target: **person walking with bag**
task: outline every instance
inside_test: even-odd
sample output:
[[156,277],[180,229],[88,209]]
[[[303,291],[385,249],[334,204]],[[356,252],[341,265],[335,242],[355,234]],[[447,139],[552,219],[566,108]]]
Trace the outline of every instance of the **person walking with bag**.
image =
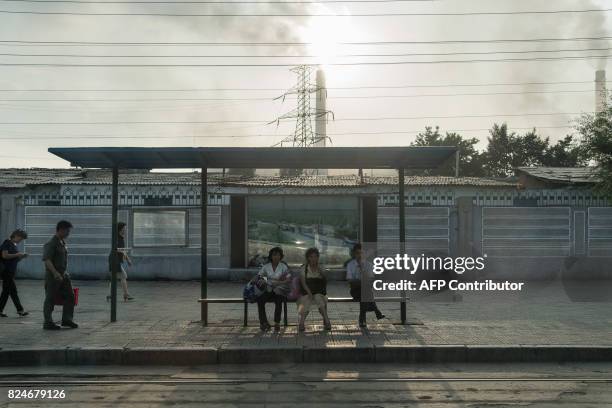
[[68,238],[73,227],[70,222],[63,220],[56,225],[56,234],[44,245],[43,254],[43,260],[45,267],[45,297],[43,306],[44,320],[43,330],[59,330],[62,328],[54,322],[52,316],[55,302],[55,298],[58,294],[63,300],[63,305],[61,326],[71,328],[76,328],[79,326],[73,321],[73,317],[75,298],[69,274],[67,273],[68,253],[65,240]]
[[325,330],[331,330],[331,325],[327,311],[327,291],[326,293],[327,280],[322,268],[319,264],[319,260],[320,254],[317,248],[311,248],[306,251],[305,255],[306,261],[300,277],[302,292],[302,296],[297,300],[299,321],[297,329],[301,332],[305,331],[305,320],[313,306],[317,307],[323,318]]
[[[126,223],[122,222],[117,223],[118,233],[117,255],[120,261],[120,272],[117,276],[121,283],[123,291],[123,296],[125,303],[135,299],[129,294],[127,280],[127,270],[132,264],[130,257],[128,255],[128,248],[125,243],[126,227]],[[112,277],[112,252],[109,256],[109,271]],[[106,296],[107,302],[112,298],[110,294]],[[109,294],[111,287],[109,283]]]
[[269,330],[271,327],[268,321],[265,306],[266,302],[274,302],[275,306],[274,311],[274,330],[279,332],[283,301],[286,301],[286,297],[290,290],[290,285],[291,277],[289,269],[286,263],[282,262],[284,256],[282,248],[275,247],[269,250],[268,259],[269,262],[263,265],[258,275],[266,279],[267,283],[266,291],[257,299],[260,328],[263,332]]
[[22,240],[27,239],[27,234],[24,230],[17,229],[11,234],[9,238],[2,243],[0,247],[0,263],[1,277],[3,282],[2,287],[2,292],[0,296],[0,317],[8,317],[4,312],[9,296],[11,298],[17,311],[18,315],[23,317],[29,314],[23,307],[19,298],[15,281],[15,278],[18,262],[27,256],[27,254],[19,251],[17,246]]
[[362,277],[370,278],[372,274],[371,269],[371,265],[366,262],[361,244],[355,244],[351,252],[353,257],[353,259],[347,263],[346,269],[347,271],[346,278],[349,284],[351,297],[356,301],[360,302],[359,323],[359,327],[366,327],[366,312],[374,311],[378,320],[382,319],[385,317],[378,308],[375,302],[362,302]]

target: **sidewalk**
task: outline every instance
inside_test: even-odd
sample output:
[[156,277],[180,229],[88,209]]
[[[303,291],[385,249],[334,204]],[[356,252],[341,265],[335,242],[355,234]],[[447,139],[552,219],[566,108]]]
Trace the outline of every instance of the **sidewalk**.
[[[593,293],[606,292],[608,283],[593,282],[569,291],[559,283],[528,283],[526,292],[518,294],[463,293],[461,301],[454,301],[450,292],[412,299],[408,306],[408,325],[399,325],[399,303],[382,303],[378,305],[388,318],[380,321],[369,320],[368,329],[362,330],[356,324],[358,304],[330,304],[331,332],[323,332],[319,313],[310,313],[305,333],[297,334],[295,305],[289,305],[289,326],[278,332],[261,333],[258,328],[256,305],[249,305],[249,327],[242,327],[242,304],[214,304],[209,307],[210,325],[204,328],[199,321],[199,282],[129,282],[134,302],[118,304],[118,322],[109,324],[109,305],[105,299],[108,283],[97,281],[75,281],[74,286],[80,287],[80,302],[74,319],[80,324],[79,330],[42,331],[42,281],[17,281],[22,301],[32,315],[18,319],[10,301],[5,311],[11,317],[1,319],[0,365],[37,364],[187,364],[265,362],[418,362],[512,361],[612,361],[612,304],[606,301],[571,301]],[[240,283],[209,283],[209,297],[238,297],[243,289]],[[329,296],[347,296],[347,288],[343,282],[331,282]],[[268,313],[271,320],[273,305],[268,305]],[[55,311],[56,320],[61,312]]]

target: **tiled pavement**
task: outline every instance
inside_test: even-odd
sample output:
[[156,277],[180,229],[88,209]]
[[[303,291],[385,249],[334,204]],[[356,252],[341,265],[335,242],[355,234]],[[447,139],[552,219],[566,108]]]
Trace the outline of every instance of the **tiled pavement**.
[[[408,308],[409,325],[398,325],[399,307],[398,303],[381,303],[380,307],[388,318],[380,321],[370,321],[367,331],[356,326],[357,304],[330,304],[331,332],[324,332],[317,312],[310,315],[306,333],[297,334],[295,323],[295,305],[289,305],[289,326],[276,333],[261,333],[258,328],[255,305],[250,305],[250,327],[242,327],[242,304],[210,304],[210,325],[204,328],[199,321],[199,282],[130,282],[131,291],[136,300],[129,303],[119,302],[117,323],[108,323],[110,305],[104,300],[108,283],[97,281],[80,281],[73,283],[80,288],[80,301],[75,319],[81,326],[78,330],[42,331],[42,282],[23,280],[17,282],[23,302],[31,313],[29,317],[17,318],[10,302],[5,311],[11,316],[0,320],[1,350],[88,348],[101,349],[145,348],[166,349],[179,348],[252,349],[295,348],[347,348],[366,349],[400,346],[512,346],[529,345],[552,346],[599,346],[612,347],[612,304],[602,296],[584,297],[599,291],[609,283],[595,282],[587,285],[583,284],[575,291],[557,282],[530,283],[526,292],[519,294],[463,293],[461,300],[455,302],[449,292],[410,300]],[[238,283],[209,283],[209,297],[238,297],[243,286]],[[329,289],[330,296],[347,296],[346,283],[334,282]],[[273,305],[268,305],[268,313],[271,318]]]

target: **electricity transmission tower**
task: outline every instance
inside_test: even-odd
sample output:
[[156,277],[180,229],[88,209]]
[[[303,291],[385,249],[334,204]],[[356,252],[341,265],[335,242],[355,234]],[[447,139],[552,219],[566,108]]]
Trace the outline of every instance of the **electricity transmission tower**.
[[[312,119],[325,118],[329,114],[334,113],[318,106],[314,108],[311,107],[311,94],[326,92],[325,87],[311,81],[314,66],[306,65],[299,65],[290,70],[297,74],[297,81],[296,85],[277,98],[285,100],[288,95],[296,95],[297,103],[296,108],[282,115],[270,123],[277,123],[277,127],[281,120],[292,119],[296,119],[296,125],[293,134],[278,142],[273,146],[281,146],[310,147],[318,145],[329,137],[325,134],[318,134],[312,127]],[[320,98],[326,98],[322,94]]]

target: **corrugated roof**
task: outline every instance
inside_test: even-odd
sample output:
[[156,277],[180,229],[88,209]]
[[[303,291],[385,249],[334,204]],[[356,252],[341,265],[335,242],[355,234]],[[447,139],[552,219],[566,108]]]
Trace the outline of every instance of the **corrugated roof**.
[[60,184],[74,179],[78,179],[82,178],[83,170],[77,169],[64,169],[42,168],[31,168],[27,169],[19,168],[4,168],[0,170],[0,188],[22,188],[31,185],[52,183],[53,184]]
[[517,171],[539,179],[557,183],[588,183],[590,184],[598,182],[598,178],[596,177],[594,167],[518,167]]
[[[358,187],[368,185],[397,185],[398,177],[363,176],[363,180],[357,175],[304,176],[286,177],[256,175],[252,176],[225,175],[214,173],[208,176],[209,184],[223,186],[248,187],[294,187],[298,188],[319,187]],[[45,169],[0,169],[0,187],[9,188],[17,188],[29,185],[55,185],[59,184],[96,185],[109,185],[111,181],[111,173],[107,170]],[[118,179],[121,185],[200,185],[200,173],[152,172],[121,171]],[[406,185],[423,186],[470,186],[493,187],[517,187],[515,182],[484,178],[470,177],[420,176],[406,176]]]

